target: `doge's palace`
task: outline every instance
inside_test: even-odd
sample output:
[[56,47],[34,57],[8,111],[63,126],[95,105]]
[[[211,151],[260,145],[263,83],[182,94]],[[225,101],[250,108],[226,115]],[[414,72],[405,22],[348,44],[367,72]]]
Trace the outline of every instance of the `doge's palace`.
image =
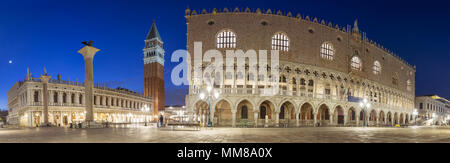
[[[270,74],[271,69],[278,69],[279,77],[275,79],[269,74],[250,72],[248,67],[260,65],[249,65],[246,58],[244,71],[240,71],[234,67],[234,71],[228,71],[224,62],[223,73],[214,74],[207,74],[213,78],[223,79],[220,84],[209,85],[199,82],[203,77],[192,76],[189,80],[189,93],[186,97],[186,103],[187,111],[193,116],[193,120],[206,126],[209,117],[215,126],[290,127],[315,126],[389,126],[413,123],[413,114],[415,93],[415,68],[389,50],[377,43],[368,39],[365,33],[359,29],[357,21],[352,25],[342,27],[329,21],[321,20],[301,14],[295,15],[289,12],[256,9],[224,8],[225,9],[199,10],[186,9],[187,35],[187,50],[194,59],[194,42],[202,42],[201,54],[210,49],[217,49],[222,53],[224,58],[227,50],[267,50],[270,57],[270,50],[279,50],[279,67],[271,67],[270,63],[266,68]],[[220,95],[208,102],[199,96],[210,86]],[[279,84],[279,90],[272,96],[263,96],[263,91],[272,86],[263,83],[273,83],[277,79]],[[200,68],[205,69],[211,62],[203,62]],[[190,67],[195,67],[193,59],[189,61]],[[194,68],[189,71],[194,74]]]

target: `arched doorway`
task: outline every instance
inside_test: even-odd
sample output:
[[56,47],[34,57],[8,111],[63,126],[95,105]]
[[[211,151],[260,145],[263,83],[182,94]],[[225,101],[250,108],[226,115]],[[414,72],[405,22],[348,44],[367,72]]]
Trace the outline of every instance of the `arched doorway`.
[[202,126],[206,126],[208,122],[208,120],[209,106],[207,102],[201,100],[195,103],[195,110],[194,108],[195,115],[194,120],[200,122],[200,123]]
[[222,101],[217,102],[215,106],[214,117],[214,126],[231,126],[232,124],[232,118],[231,105],[228,101],[224,100],[220,100]]
[[322,104],[319,108],[317,114],[317,121],[319,124],[319,126],[327,126],[329,124],[330,120],[329,109],[327,105],[326,104]]
[[376,126],[377,125],[376,121],[377,123],[377,114],[375,110],[373,110],[370,112],[369,119],[369,126]]
[[350,126],[356,126],[356,119],[357,121],[356,117],[356,113],[355,108],[351,107],[348,111],[348,120],[347,124]]
[[241,127],[248,127],[253,126],[254,120],[254,115],[253,117],[254,112],[254,108],[252,104],[252,103],[247,100],[242,100],[242,101],[238,103],[237,107],[236,118],[236,126]]
[[272,118],[276,116],[275,111],[275,107],[273,103],[267,100],[263,102],[262,102],[259,107],[259,116],[258,125],[267,126],[272,126],[274,123],[275,118]]
[[280,126],[284,126],[287,127],[293,125],[294,125],[295,121],[295,108],[293,104],[291,102],[287,101],[282,104],[280,108],[279,118],[280,122]]
[[344,111],[341,106],[337,106],[335,109],[334,113],[334,117],[333,119],[334,123],[340,126],[343,126],[344,124]]
[[299,120],[300,118],[300,125],[303,126],[314,126],[314,112],[311,104],[307,103],[306,103],[301,106]]

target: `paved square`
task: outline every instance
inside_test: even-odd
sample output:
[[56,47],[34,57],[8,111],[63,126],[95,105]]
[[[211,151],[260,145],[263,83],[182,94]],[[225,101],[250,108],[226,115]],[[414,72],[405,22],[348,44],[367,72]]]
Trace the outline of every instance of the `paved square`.
[[85,129],[53,128],[2,129],[0,129],[0,142],[5,143],[20,143],[24,142],[37,143],[75,143],[79,142],[86,143],[90,142],[105,143],[136,143],[140,142],[149,143],[380,143],[384,142],[391,143],[450,143],[450,129],[426,128],[327,128],[227,128],[202,129],[199,131],[173,131],[165,129],[137,127],[135,128],[119,128]]

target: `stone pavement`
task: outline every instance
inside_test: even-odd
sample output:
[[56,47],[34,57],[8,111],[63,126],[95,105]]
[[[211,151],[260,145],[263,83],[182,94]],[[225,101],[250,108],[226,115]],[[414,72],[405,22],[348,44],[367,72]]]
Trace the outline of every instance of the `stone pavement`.
[[426,128],[341,128],[334,127],[312,128],[218,128],[208,129],[204,128],[199,131],[172,131],[168,129],[163,129],[144,127],[135,127],[133,128],[113,128],[91,129],[48,128],[5,129],[0,129],[0,143],[20,143],[24,142],[37,143],[76,143],[80,142],[85,143],[91,142],[100,143],[136,143],[140,142],[149,143],[385,143],[450,143],[450,129]]

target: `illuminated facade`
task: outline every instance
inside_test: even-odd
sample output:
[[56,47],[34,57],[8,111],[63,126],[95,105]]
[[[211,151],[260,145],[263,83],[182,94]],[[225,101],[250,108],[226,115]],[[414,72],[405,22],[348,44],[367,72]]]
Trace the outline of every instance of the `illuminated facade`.
[[447,124],[450,119],[450,113],[449,115],[450,107],[450,101],[444,98],[440,97],[436,95],[426,95],[424,96],[417,96],[415,99],[415,106],[418,112],[419,123],[425,125],[436,125]]
[[[199,11],[187,9],[185,15],[187,23],[187,49],[192,59],[194,54],[194,42],[202,42],[202,54],[211,49],[217,49],[225,56],[227,50],[269,50],[279,50],[280,91],[274,96],[261,96],[262,91],[270,86],[260,84],[262,80],[268,80],[246,70],[242,72],[228,72],[224,69],[223,76],[215,76],[224,79],[222,84],[214,85],[214,89],[220,93],[220,98],[211,101],[211,115],[208,108],[208,101],[200,99],[199,95],[208,86],[195,82],[203,79],[193,76],[189,79],[189,93],[186,98],[187,110],[195,119],[205,126],[209,115],[215,126],[255,126],[259,127],[268,126],[287,126],[291,127],[312,126],[362,126],[364,121],[370,126],[392,126],[396,124],[409,124],[413,118],[412,113],[414,108],[415,86],[415,66],[411,65],[380,45],[368,39],[364,33],[360,32],[356,20],[353,26],[341,27],[325,21],[299,14],[295,16],[281,11],[241,9],[237,8],[231,9],[226,8],[220,10],[214,9],[209,11],[205,10]],[[362,108],[359,103],[365,98],[371,104],[371,108]],[[210,62],[203,62],[203,67],[207,67]],[[194,67],[193,60],[189,64]],[[192,75],[194,70],[190,69]]]
[[[116,88],[116,89],[99,86],[95,86],[94,91],[94,121],[101,123],[139,123],[152,121],[154,117],[153,112],[153,99],[142,94],[136,93],[123,88]],[[85,121],[85,102],[84,87],[83,83],[67,81],[61,80],[59,74],[57,79],[50,79],[48,86],[48,121],[53,126],[67,127],[71,123],[80,123]],[[8,120],[8,124],[29,127],[34,127],[39,126],[44,123],[43,112],[43,104],[47,101],[43,101],[43,84],[39,78],[34,78],[28,73],[26,79],[15,83],[13,87],[8,92],[8,106],[9,110]]]
[[165,52],[163,48],[163,43],[156,26],[155,22],[153,22],[152,26],[146,38],[145,43],[145,48],[143,49],[144,59],[144,95],[153,98],[154,114],[157,115],[159,111],[164,111],[165,104],[164,69],[164,54]]

